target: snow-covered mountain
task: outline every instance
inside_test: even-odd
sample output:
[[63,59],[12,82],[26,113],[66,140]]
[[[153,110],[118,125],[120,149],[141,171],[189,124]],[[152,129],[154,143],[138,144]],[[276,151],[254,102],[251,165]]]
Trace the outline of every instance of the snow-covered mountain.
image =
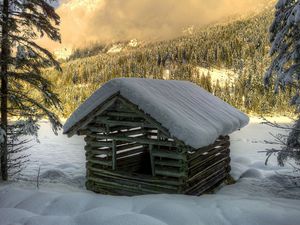
[[60,9],[66,9],[73,10],[85,8],[84,9],[88,11],[86,12],[91,12],[97,9],[98,7],[103,5],[104,3],[104,1],[102,0],[62,0],[60,4]]
[[54,46],[53,49],[62,48],[68,48],[70,49],[85,46],[89,43],[102,42],[108,43],[134,39],[150,41],[165,40],[180,36],[184,33],[188,35],[193,34],[197,28],[213,23],[227,21],[227,18],[238,15],[247,15],[251,12],[259,11],[263,8],[269,5],[272,0],[225,0],[218,3],[215,0],[209,3],[205,0],[180,0],[176,1],[172,0],[167,0],[163,1],[157,0],[147,1],[131,0],[121,1],[99,0],[62,0],[57,13],[61,16],[61,24],[60,28],[62,36],[62,46]]

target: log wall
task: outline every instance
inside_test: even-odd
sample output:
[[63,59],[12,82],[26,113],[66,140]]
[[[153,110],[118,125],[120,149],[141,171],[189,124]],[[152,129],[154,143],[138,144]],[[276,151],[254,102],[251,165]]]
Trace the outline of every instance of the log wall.
[[206,191],[210,190],[223,181],[229,175],[230,169],[230,151],[229,147],[230,145],[229,136],[224,136],[226,137],[221,137],[212,145],[193,151],[188,152],[188,178],[186,184],[185,194],[195,195],[199,195]]
[[86,135],[85,140],[87,144],[85,147],[86,153],[87,181],[86,185],[89,190],[106,194],[123,195],[155,194],[162,193],[172,193],[198,195],[214,187],[221,182],[227,177],[230,170],[229,143],[229,136],[221,137],[212,145],[196,150],[184,145],[179,141],[172,139],[168,133],[156,123],[154,123],[133,106],[128,105],[128,103],[123,100],[116,102],[113,106],[109,108],[103,113],[95,117],[80,133]]

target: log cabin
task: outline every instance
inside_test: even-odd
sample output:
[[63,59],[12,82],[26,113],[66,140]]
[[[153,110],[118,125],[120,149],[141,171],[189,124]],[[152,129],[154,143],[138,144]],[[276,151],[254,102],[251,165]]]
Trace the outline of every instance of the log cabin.
[[198,195],[211,190],[221,184],[228,177],[230,170],[230,141],[229,134],[247,125],[250,120],[247,115],[206,91],[202,88],[188,81],[163,80],[136,78],[118,78],[107,82],[82,104],[71,116],[64,125],[64,133],[70,137],[74,135],[84,135],[86,144],[85,148],[86,156],[86,189],[99,193],[117,195],[126,195],[157,194],[161,193]]

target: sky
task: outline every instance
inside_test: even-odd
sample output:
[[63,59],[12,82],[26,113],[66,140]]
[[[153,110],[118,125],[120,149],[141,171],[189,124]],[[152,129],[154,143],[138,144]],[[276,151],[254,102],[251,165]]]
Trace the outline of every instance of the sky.
[[234,15],[244,15],[254,10],[258,10],[266,6],[266,3],[273,0],[174,0],[61,0],[60,6],[56,9],[61,18],[61,23],[62,45],[48,45],[53,49],[62,47],[71,48],[85,46],[93,42],[109,42],[134,39],[145,40],[160,40],[169,39],[181,35],[183,30],[190,26],[200,26],[223,20]]

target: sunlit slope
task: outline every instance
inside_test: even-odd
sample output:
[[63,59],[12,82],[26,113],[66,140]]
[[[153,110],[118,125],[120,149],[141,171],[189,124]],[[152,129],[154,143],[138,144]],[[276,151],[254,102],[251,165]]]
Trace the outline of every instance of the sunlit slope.
[[[94,45],[88,48],[76,51],[71,60],[62,64],[63,72],[59,73],[50,69],[45,73],[53,81],[65,107],[64,116],[68,116],[76,107],[103,83],[113,78],[120,77],[139,77],[158,78],[179,79],[190,80],[199,84],[228,102],[242,109],[253,112],[261,112],[268,109],[268,104],[261,102],[270,95],[271,91],[267,92],[263,90],[261,79],[269,63],[269,50],[268,29],[272,21],[273,15],[271,8],[267,8],[264,12],[225,24],[213,25],[197,29],[176,39],[152,43],[137,42],[134,46],[130,45],[130,41],[109,45]],[[225,75],[220,74],[222,85],[213,77],[211,81],[208,71],[217,71]],[[280,103],[275,99],[270,106],[280,109],[286,106],[284,101],[280,100]],[[230,80],[226,82],[226,71],[229,71]],[[117,52],[111,50],[114,45],[119,47]],[[251,82],[255,88],[249,89]],[[207,79],[202,77],[208,75]]]

